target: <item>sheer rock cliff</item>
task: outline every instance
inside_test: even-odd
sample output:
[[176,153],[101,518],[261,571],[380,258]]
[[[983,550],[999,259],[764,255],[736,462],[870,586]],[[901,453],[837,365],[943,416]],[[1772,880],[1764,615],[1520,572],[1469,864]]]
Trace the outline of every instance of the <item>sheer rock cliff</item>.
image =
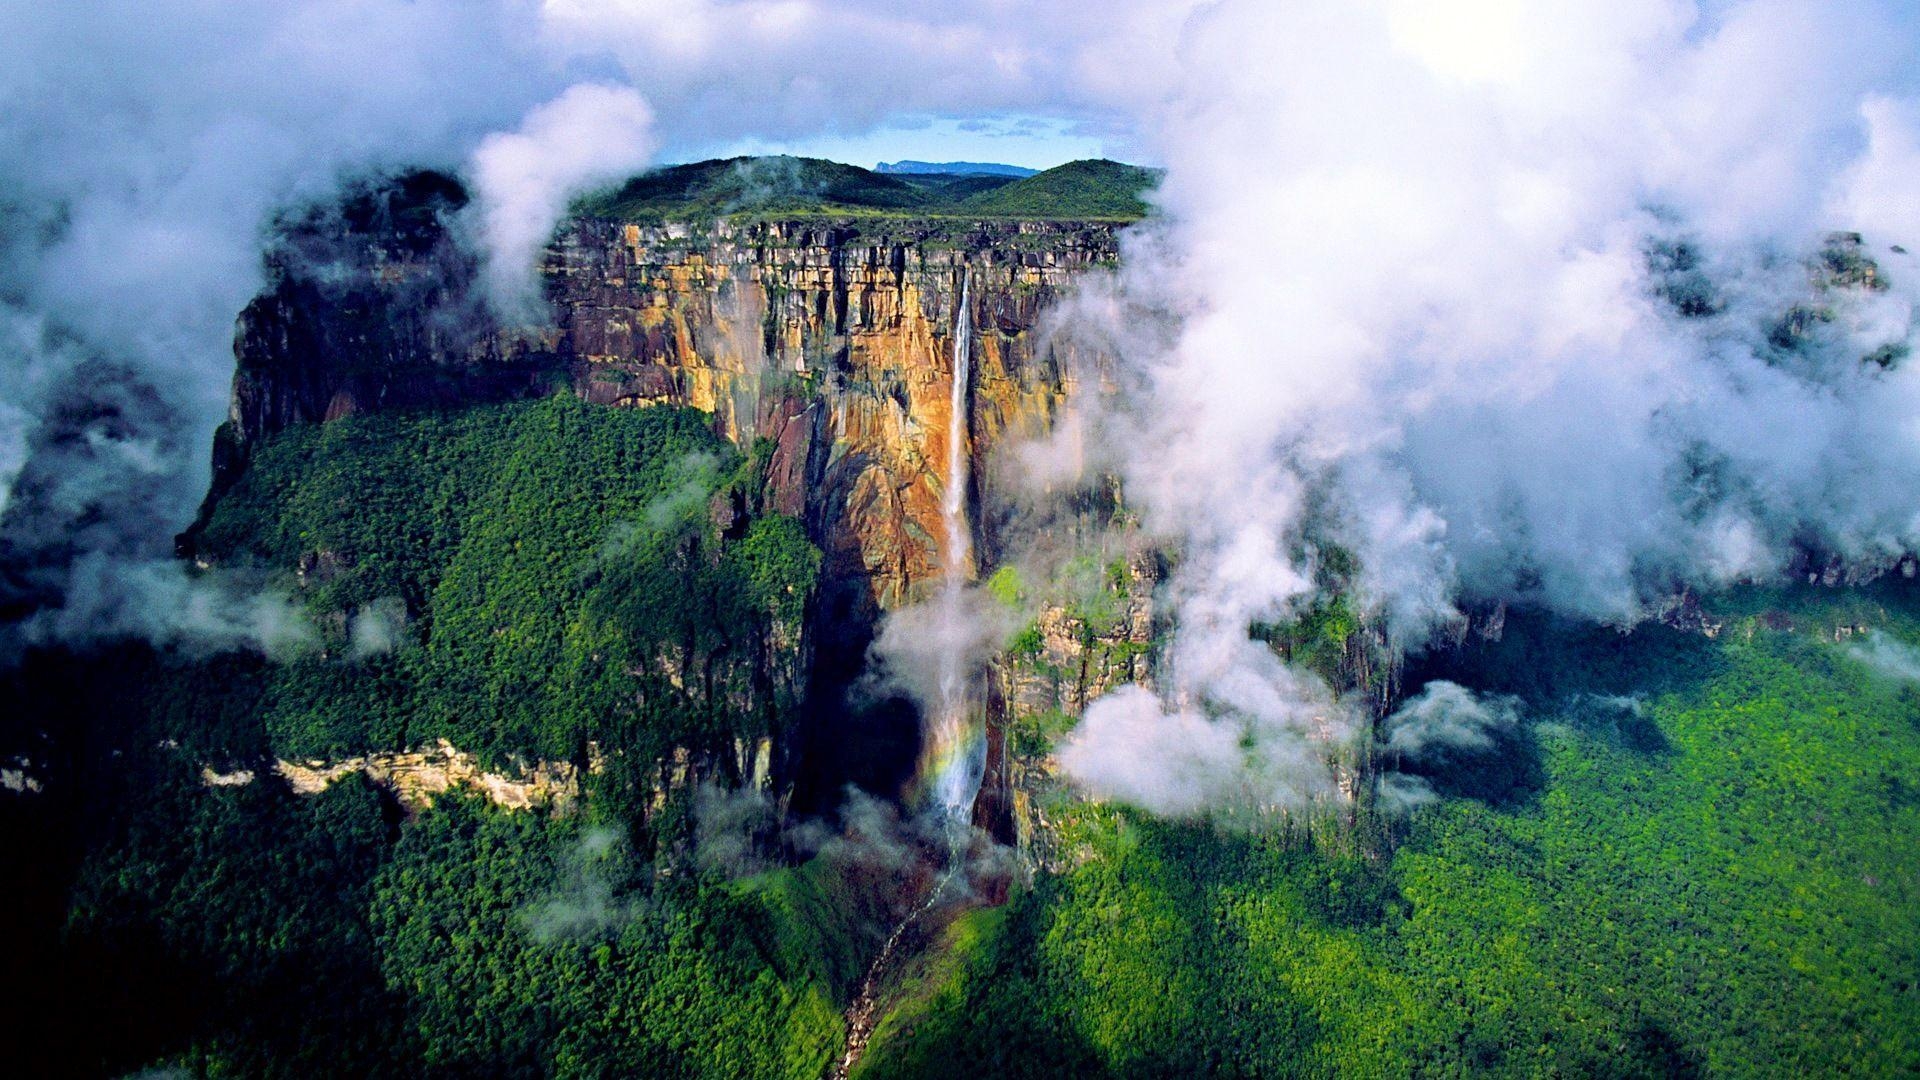
[[[240,317],[236,338],[238,365],[229,420],[216,441],[215,499],[262,439],[292,423],[329,420],[368,411],[452,405],[561,391],[612,407],[687,406],[710,413],[715,430],[761,461],[763,507],[800,519],[825,556],[820,594],[791,653],[808,671],[780,673],[810,698],[808,729],[774,752],[786,775],[827,802],[843,783],[871,781],[875,767],[831,767],[835,759],[868,757],[912,736],[900,716],[846,719],[845,691],[858,676],[879,614],[927,596],[943,575],[941,511],[954,399],[952,340],[965,278],[975,329],[963,446],[973,459],[968,504],[976,557],[987,566],[1000,554],[996,453],[1049,429],[1074,387],[1076,359],[1048,334],[1049,314],[1079,279],[1116,261],[1119,226],[1112,223],[875,219],[726,220],[653,226],[582,218],[562,224],[539,267],[552,320],[536,328],[503,325],[477,296],[477,266],[444,224],[453,206],[430,190],[300,224],[270,258],[270,286]],[[1006,684],[990,695],[997,782],[982,811],[1004,835],[1015,831],[1004,730],[1011,717],[1071,703]]]

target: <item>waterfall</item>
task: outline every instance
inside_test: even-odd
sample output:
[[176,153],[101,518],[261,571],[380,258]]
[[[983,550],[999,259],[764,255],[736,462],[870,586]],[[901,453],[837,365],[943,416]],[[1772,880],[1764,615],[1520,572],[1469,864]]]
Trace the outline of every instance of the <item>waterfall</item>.
[[963,265],[958,310],[954,323],[946,474],[942,508],[942,579],[934,608],[941,647],[936,664],[938,699],[926,712],[918,775],[924,809],[936,814],[950,845],[945,871],[886,939],[847,1011],[848,1039],[841,1059],[828,1071],[829,1080],[846,1078],[865,1051],[881,1012],[880,994],[897,951],[910,928],[936,906],[964,868],[973,806],[984,777],[986,757],[985,723],[973,713],[968,693],[969,670],[964,592],[972,567],[971,530],[967,515],[970,474],[971,353],[973,331],[969,273]]
[[985,770],[985,731],[971,711],[967,684],[970,675],[959,629],[965,618],[962,601],[972,562],[971,530],[967,515],[970,462],[971,357],[973,332],[969,272],[963,267],[959,305],[953,330],[952,370],[946,482],[942,508],[944,551],[942,588],[936,601],[949,646],[940,656],[938,674],[939,702],[927,720],[923,775],[930,783],[930,801],[952,821],[968,822]]
[[946,551],[942,554],[946,591],[955,591],[964,583],[971,559],[971,534],[966,512],[970,465],[969,445],[972,324],[970,297],[970,274],[963,269],[960,301],[954,327],[946,487],[943,503],[943,522]]

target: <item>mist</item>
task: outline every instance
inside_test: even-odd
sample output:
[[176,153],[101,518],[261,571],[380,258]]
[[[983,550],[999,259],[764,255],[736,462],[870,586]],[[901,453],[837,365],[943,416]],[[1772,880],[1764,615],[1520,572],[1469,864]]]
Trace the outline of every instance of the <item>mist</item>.
[[357,607],[348,624],[349,655],[355,659],[365,659],[373,656],[391,653],[404,646],[408,640],[408,618],[404,599],[397,596],[385,596]]
[[517,131],[488,135],[474,152],[470,171],[474,181],[482,244],[487,259],[483,274],[490,299],[499,313],[524,321],[545,322],[542,297],[533,269],[570,197],[584,189],[616,181],[644,170],[653,152],[652,110],[630,87],[582,83],[532,111]]
[[535,940],[543,944],[614,936],[644,912],[646,901],[621,890],[622,878],[631,874],[630,857],[617,830],[601,827],[587,827],[569,849],[559,852],[555,861],[555,884],[547,895],[521,912],[521,920]]
[[1897,683],[1909,683],[1920,682],[1920,651],[1878,630],[1869,633],[1863,642],[1848,649],[1848,654],[1865,665],[1877,675]]
[[[1861,574],[1888,566],[1920,538],[1911,495],[1920,481],[1919,374],[1904,361],[1914,337],[1915,236],[1913,20],[1886,4],[1736,3],[1229,3],[1198,12],[1184,27],[1174,88],[1144,126],[1168,171],[1157,197],[1163,220],[1129,235],[1114,285],[1082,298],[1078,337],[1107,352],[1118,391],[1094,409],[1089,467],[1118,473],[1147,531],[1181,556],[1164,590],[1176,620],[1157,700],[1129,689],[1091,707],[1061,761],[1085,788],[1180,812],[1239,803],[1293,764],[1281,787],[1327,790],[1350,750],[1344,729],[1288,723],[1316,698],[1249,639],[1257,625],[1286,622],[1328,586],[1343,588],[1384,630],[1394,652],[1417,651],[1479,604],[1524,603],[1630,628],[1680,590],[1778,579],[1802,560],[1842,560]],[[1170,760],[1169,770],[1115,771],[1134,756]],[[1351,581],[1329,581],[1336,552],[1358,561]]]
[[[401,161],[455,162],[475,137],[514,120],[549,80],[516,44],[527,22],[525,12],[435,3],[308,4],[263,7],[212,4],[13,6],[0,21],[0,220],[0,473],[0,609],[35,637],[74,640],[130,635],[162,641],[207,637],[204,596],[220,588],[171,559],[174,540],[207,490],[212,432],[226,414],[236,314],[262,286],[261,252],[270,220],[286,205],[326,198],[343,178]],[[223,646],[246,642],[245,619],[219,618],[212,639]],[[214,606],[252,604],[243,589]]]

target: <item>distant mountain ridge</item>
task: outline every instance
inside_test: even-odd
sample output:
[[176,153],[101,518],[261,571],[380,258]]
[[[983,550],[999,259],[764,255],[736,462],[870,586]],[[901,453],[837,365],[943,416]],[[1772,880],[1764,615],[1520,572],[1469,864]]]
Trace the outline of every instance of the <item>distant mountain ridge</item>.
[[1041,170],[999,163],[967,162],[950,162],[936,163],[914,160],[903,160],[896,162],[879,162],[873,171],[885,175],[924,175],[929,174],[1006,176],[1018,179],[1034,175]]
[[943,218],[1130,221],[1147,214],[1146,192],[1159,182],[1157,171],[1105,160],[1078,161],[1023,177],[982,173],[882,173],[822,159],[780,155],[709,160],[657,169],[577,200],[572,211],[580,217],[641,223],[747,217]]
[[1103,159],[1089,159],[1071,162],[973,196],[962,204],[963,211],[984,217],[1053,218],[1084,220],[1131,220],[1143,217],[1151,210],[1144,197],[1160,182],[1161,171]]

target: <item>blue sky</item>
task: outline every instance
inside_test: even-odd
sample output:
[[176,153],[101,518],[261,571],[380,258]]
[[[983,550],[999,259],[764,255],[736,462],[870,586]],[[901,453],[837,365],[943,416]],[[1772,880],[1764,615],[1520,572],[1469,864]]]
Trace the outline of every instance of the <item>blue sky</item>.
[[879,162],[900,160],[997,162],[1042,169],[1081,158],[1108,157],[1132,160],[1138,156],[1126,134],[1098,123],[1029,114],[998,114],[974,116],[908,116],[866,133],[825,133],[793,140],[750,139],[692,148],[683,156],[689,160],[718,156],[781,153],[820,157],[870,168]]

